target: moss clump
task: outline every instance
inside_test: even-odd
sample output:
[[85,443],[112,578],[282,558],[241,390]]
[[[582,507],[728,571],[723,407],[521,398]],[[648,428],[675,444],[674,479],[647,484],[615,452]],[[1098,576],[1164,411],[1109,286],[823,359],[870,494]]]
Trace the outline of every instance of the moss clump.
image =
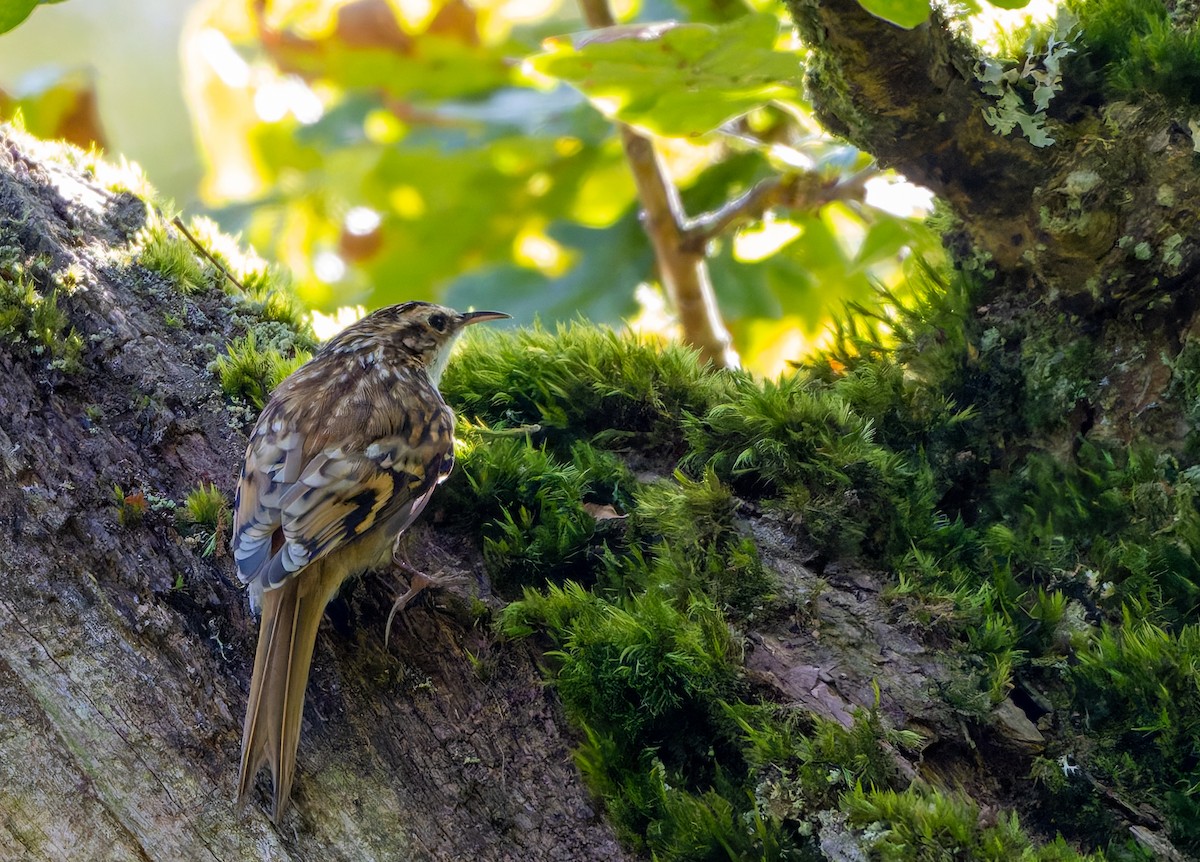
[[1200,432],[1194,429],[1200,429],[1200,341],[1186,336],[1182,346],[1174,359],[1169,365],[1172,375],[1168,393],[1171,399],[1178,402],[1192,430],[1186,441],[1186,450],[1193,458],[1200,454]]
[[677,345],[666,345],[582,324],[571,324],[552,333],[536,328],[511,334],[471,329],[458,358],[447,370],[440,387],[447,400],[464,413],[496,426],[539,424],[553,443],[562,438],[598,434],[611,444],[619,441],[668,450],[680,444],[679,416],[684,412],[702,412],[723,398],[734,375],[708,371],[697,365],[694,352]]
[[630,539],[646,552],[609,560],[611,567],[625,587],[656,588],[684,599],[692,595],[705,596],[728,614],[744,620],[771,613],[779,604],[776,579],[764,568],[754,542],[739,530],[735,517],[737,502],[731,491],[710,468],[698,482],[677,471],[673,482],[659,481],[637,490]]
[[802,524],[812,540],[832,557],[864,551],[891,552],[909,542],[932,518],[933,503],[928,473],[874,441],[874,424],[856,412],[835,390],[816,386],[799,375],[776,382],[739,382],[729,399],[701,415],[684,417],[683,426],[690,450],[681,464],[694,473],[707,467],[746,496],[779,498],[783,508]]
[[727,707],[744,735],[744,751],[756,783],[754,792],[757,808],[771,819],[792,824],[797,831],[806,831],[816,825],[818,812],[838,809],[844,794],[857,788],[872,790],[897,786],[901,781],[896,760],[888,749],[918,749],[921,741],[917,733],[888,729],[877,708],[857,711],[850,727],[815,716],[799,718],[796,714],[773,707],[750,707],[742,705]]
[[1035,430],[1051,430],[1063,425],[1077,405],[1095,397],[1099,390],[1098,359],[1094,342],[1086,337],[1071,337],[1068,333],[1077,329],[1067,320],[1058,320],[1056,326],[1045,327],[1040,334],[1026,339],[1021,345],[1022,365],[1025,370],[1026,395],[1023,411],[1031,428]]
[[[740,374],[699,369],[684,350],[661,357],[652,343],[581,327],[477,337],[451,367],[443,391],[467,419],[459,472],[438,500],[452,516],[478,525],[490,573],[508,590],[527,587],[500,623],[510,636],[539,633],[556,647],[551,676],[585,738],[577,759],[628,842],[661,858],[801,858],[814,853],[820,810],[850,822],[854,795],[872,805],[894,837],[921,830],[924,805],[934,834],[951,820],[970,848],[1000,848],[1021,858],[1080,858],[1059,841],[1037,848],[1007,815],[999,827],[979,827],[970,801],[900,791],[884,746],[898,740],[875,716],[846,731],[757,705],[739,678],[726,624],[756,623],[778,606],[776,579],[763,566],[748,526],[760,512],[829,556],[869,552],[872,564],[895,569],[897,611],[935,631],[967,681],[946,700],[980,721],[1013,691],[1047,691],[1061,726],[1089,711],[1071,663],[1089,651],[1103,615],[1115,626],[1122,602],[1153,610],[1165,632],[1194,616],[1200,522],[1190,469],[1168,459],[1081,445],[1073,461],[1005,444],[1029,438],[1031,423],[1012,405],[1040,398],[1044,427],[1072,407],[1072,393],[1028,386],[1019,347],[999,332],[976,333],[966,323],[971,285],[930,278],[924,289],[884,314],[857,313],[844,325],[834,351],[776,382],[761,383]],[[1092,748],[1078,754],[1091,774],[1153,801],[1185,837],[1187,799],[1161,761],[1118,782],[1120,739],[1146,724],[1131,692],[1119,692]],[[1113,819],[1041,821],[1092,847],[1123,842]],[[587,504],[607,505],[629,517],[606,525]],[[1074,753],[1066,737],[1047,739],[1048,757]],[[1070,356],[1080,374],[1090,374],[1086,343]],[[505,437],[506,428],[535,425],[525,436]],[[915,852],[930,853],[934,844],[922,837]],[[894,852],[885,840],[873,856]]]
[[286,377],[311,358],[311,354],[306,350],[296,348],[289,357],[277,348],[269,346],[260,347],[254,331],[227,344],[226,353],[216,359],[212,367],[218,376],[223,391],[229,396],[243,399],[260,409],[264,407],[270,394]]
[[[566,707],[588,736],[576,758],[594,788],[604,796],[617,827],[631,844],[652,848],[663,858],[690,858],[663,850],[689,840],[678,833],[683,816],[709,820],[706,844],[719,845],[711,831],[742,830],[728,815],[746,810],[746,798],[707,792],[729,769],[744,772],[721,701],[735,692],[733,645],[721,615],[710,603],[696,597],[681,607],[656,591],[613,602],[571,583],[542,593],[531,591],[504,610],[501,629],[512,637],[542,631],[558,648],[550,654],[560,663],[554,679]],[[677,798],[672,787],[688,795]],[[694,840],[697,829],[687,829]]]
[[166,222],[158,218],[150,218],[134,239],[138,249],[135,262],[149,270],[165,277],[184,295],[194,294],[213,286],[214,282],[190,241]]
[[915,785],[906,791],[856,789],[846,797],[843,809],[849,816],[849,825],[864,831],[862,842],[869,850],[871,858],[888,862],[939,862],[948,858],[976,860],[980,862],[1010,862],[1015,859],[1033,862],[1076,862],[1080,860],[1103,860],[1103,854],[1079,854],[1059,838],[1046,845],[1036,846],[1022,828],[1016,814],[1001,815],[995,825],[981,826],[979,806],[966,797],[934,791],[927,787]]
[[39,292],[31,279],[27,277],[21,267],[0,267],[0,337],[11,342],[28,341],[30,351],[35,355],[50,357],[50,367],[69,373],[79,372],[83,341],[76,330],[70,326],[66,314],[60,309],[58,292],[54,289],[47,293]]
[[[462,471],[478,500],[489,501],[485,510],[474,512],[483,523],[484,557],[492,582],[502,591],[574,578],[592,583],[596,557],[591,553],[596,520],[582,508],[596,477],[573,456],[564,462],[526,439],[500,438],[478,444],[483,450],[469,460]],[[583,453],[585,444],[575,450]]]
[[1003,524],[1014,539],[1002,550],[1016,577],[1026,583],[1044,583],[1071,571],[1087,570],[1098,600],[1116,614],[1124,603],[1150,609],[1171,622],[1193,618],[1200,603],[1200,563],[1193,550],[1200,547],[1200,514],[1195,503],[1200,491],[1200,469],[1183,469],[1173,457],[1139,449],[1111,451],[1084,443],[1072,464],[1046,455],[1032,454],[1011,476],[994,483],[988,518]]
[[607,543],[619,541],[619,525],[600,519],[588,509],[605,506],[625,510],[631,505],[633,481],[626,467],[617,458],[582,441],[557,451],[525,434],[501,432],[479,425],[459,424],[458,467],[437,501],[450,518],[470,525],[482,538],[485,563],[493,585],[503,593],[516,594],[523,587],[574,580],[591,586],[603,572]]
[[1080,61],[1101,77],[1106,88],[1116,96],[1137,98],[1148,91],[1160,93],[1175,104],[1200,104],[1200,25],[1183,17],[1189,4],[1178,4],[1178,19],[1163,0],[1070,0],[1066,6],[1078,17],[1082,48]]
[[1194,849],[1200,842],[1200,626],[1187,624],[1174,633],[1137,617],[1127,609],[1121,627],[1107,626],[1080,654],[1071,676],[1077,686],[1079,701],[1087,705],[1089,728],[1101,732],[1101,761],[1120,790],[1138,797],[1149,784],[1162,799],[1170,816],[1175,844]]
[[211,288],[219,288],[237,301],[239,314],[251,318],[245,325],[280,324],[309,350],[315,345],[305,310],[293,291],[288,273],[239,248],[235,239],[221,232],[215,222],[203,216],[193,218],[185,229],[178,217],[171,223],[161,216],[152,216],[138,234],[136,263],[165,277],[183,294],[189,295]]
[[212,483],[203,483],[188,493],[184,501],[182,514],[187,523],[191,526],[189,542],[203,543],[202,552],[206,557],[215,553],[220,535],[227,529],[230,522],[230,507],[225,495]]
[[647,744],[674,745],[676,729],[708,713],[713,701],[730,690],[732,681],[731,642],[721,614],[711,605],[695,599],[681,610],[660,594],[650,592],[614,604],[571,582],[562,587],[550,586],[544,594],[528,590],[522,599],[506,607],[501,626],[508,635],[529,634],[535,629],[543,630],[560,648],[553,654],[561,663],[555,680],[566,705],[595,731],[612,735],[630,756],[637,757]]
[[235,238],[221,232],[218,225],[210,219],[201,216],[191,219],[190,231],[207,255],[223,269],[212,274],[226,294],[238,299],[242,307],[262,322],[273,322],[285,325],[299,336],[311,337],[306,311],[293,290],[290,273],[267,262],[242,248]]
[[203,483],[188,493],[184,503],[184,512],[188,520],[193,524],[215,530],[219,525],[228,521],[229,505],[225,495],[212,483]]

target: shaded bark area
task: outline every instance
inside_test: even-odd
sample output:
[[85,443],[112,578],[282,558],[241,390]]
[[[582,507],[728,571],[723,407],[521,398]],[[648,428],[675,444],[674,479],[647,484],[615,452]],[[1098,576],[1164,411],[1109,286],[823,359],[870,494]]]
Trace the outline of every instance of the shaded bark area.
[[[236,329],[240,303],[215,289],[185,298],[172,284],[130,262],[131,241],[146,217],[145,203],[130,193],[111,193],[91,172],[83,156],[0,130],[0,253],[23,262],[42,290],[71,267],[76,286],[59,290],[59,304],[84,341],[81,372],[64,373],[26,339],[0,344],[0,636],[0,859],[625,859],[570,760],[572,740],[532,649],[521,643],[497,645],[474,621],[465,598],[447,595],[448,613],[427,605],[409,611],[385,652],[381,632],[394,584],[370,578],[339,603],[319,640],[300,750],[296,804],[278,831],[257,802],[240,815],[232,804],[245,698],[257,631],[227,557],[206,558],[182,539],[169,505],[204,480],[231,494],[249,417],[230,412],[207,365]],[[413,542],[413,562],[481,578],[480,554],[466,537],[420,529]],[[113,487],[143,492],[150,506],[140,523],[120,524]]]

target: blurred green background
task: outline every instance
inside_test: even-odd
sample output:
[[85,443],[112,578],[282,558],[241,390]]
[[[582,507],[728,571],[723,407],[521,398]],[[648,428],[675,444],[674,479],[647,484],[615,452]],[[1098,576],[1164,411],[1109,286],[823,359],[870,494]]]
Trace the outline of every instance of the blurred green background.
[[152,184],[186,214],[207,214],[291,272],[302,301],[319,312],[420,298],[510,311],[518,324],[586,318],[673,335],[671,313],[657,285],[653,254],[638,220],[638,198],[612,121],[622,119],[653,138],[692,217],[712,212],[763,181],[787,180],[800,191],[766,213],[753,211],[708,243],[708,262],[723,316],[747,367],[772,375],[822,342],[832,315],[848,303],[875,303],[878,287],[904,292],[906,268],[916,256],[938,256],[937,237],[922,221],[931,209],[929,195],[873,168],[868,156],[827,136],[813,120],[802,96],[804,49],[794,41],[780,5],[762,0],[624,0],[613,7],[624,28],[589,39],[575,5],[554,0],[362,0],[271,3],[217,0],[189,4],[127,0],[73,0],[38,7],[25,23],[0,37],[0,112],[20,115],[32,133],[100,146],[141,164]]

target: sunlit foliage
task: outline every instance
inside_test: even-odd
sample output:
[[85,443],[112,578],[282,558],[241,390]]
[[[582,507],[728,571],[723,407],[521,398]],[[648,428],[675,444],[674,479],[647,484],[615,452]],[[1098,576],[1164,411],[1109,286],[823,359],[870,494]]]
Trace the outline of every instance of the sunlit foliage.
[[[654,136],[692,217],[714,212],[764,179],[804,177],[803,193],[768,212],[753,211],[707,245],[716,291],[740,349],[759,370],[774,370],[810,349],[832,313],[846,300],[869,301],[872,280],[903,288],[899,259],[913,250],[934,253],[933,235],[916,221],[878,208],[915,212],[902,187],[871,170],[869,157],[828,137],[815,125],[800,95],[804,55],[783,22],[781,8],[750,3],[692,3],[625,10],[632,28],[588,37],[568,35],[585,29],[571,4],[437,2],[420,6],[371,0],[327,4],[273,3],[265,13],[235,0],[211,0],[194,17],[185,45],[187,88],[208,167],[203,193],[224,226],[236,229],[294,273],[302,299],[322,309],[360,303],[373,306],[414,298],[437,299],[457,306],[502,307],[520,322],[564,320],[579,314],[610,323],[639,314],[634,288],[655,278],[652,251],[638,218],[638,197],[612,121],[623,120]],[[642,313],[641,324],[663,328],[664,321]],[[665,25],[644,22],[667,18],[685,23]]]

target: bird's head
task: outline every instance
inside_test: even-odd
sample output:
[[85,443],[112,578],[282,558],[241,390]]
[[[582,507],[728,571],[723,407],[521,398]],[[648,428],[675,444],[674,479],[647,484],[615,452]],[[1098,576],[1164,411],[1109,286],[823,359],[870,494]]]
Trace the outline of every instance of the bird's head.
[[459,312],[446,307],[426,302],[412,301],[378,309],[347,328],[330,342],[327,349],[340,352],[360,352],[386,346],[393,348],[425,368],[430,379],[436,386],[447,363],[453,344],[466,327],[474,323],[509,318],[508,314],[491,311]]

